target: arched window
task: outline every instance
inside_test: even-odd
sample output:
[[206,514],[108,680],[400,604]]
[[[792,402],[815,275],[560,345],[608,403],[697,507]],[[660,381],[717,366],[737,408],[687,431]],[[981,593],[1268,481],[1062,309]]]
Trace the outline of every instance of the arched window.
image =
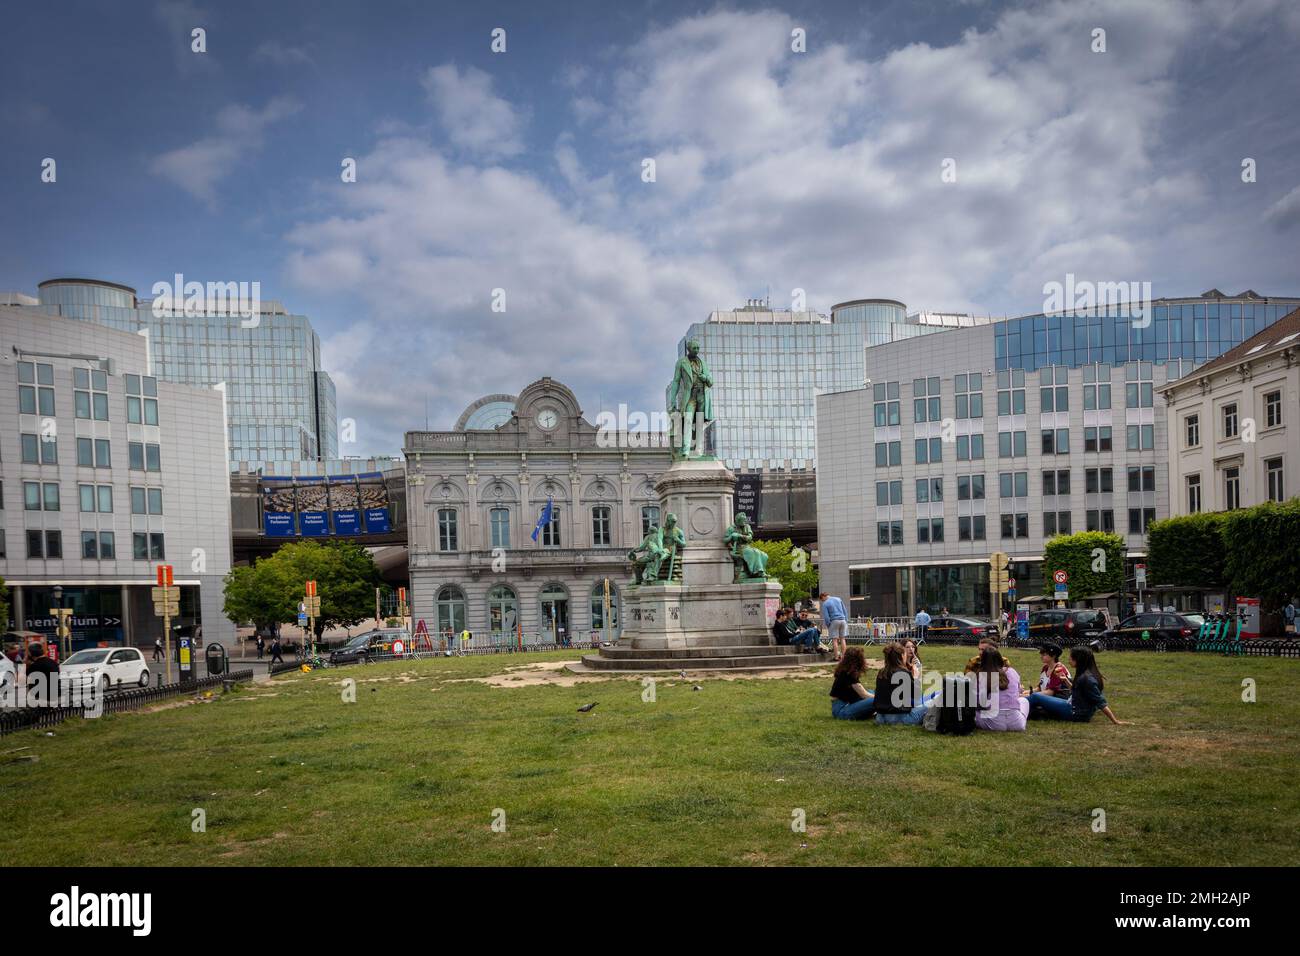
[[541,630],[544,635],[550,636],[554,643],[567,645],[569,637],[568,598],[567,590],[561,584],[551,584],[542,589],[539,598],[541,617]]
[[607,506],[597,506],[592,508],[592,543],[594,547],[608,546],[612,543],[611,528],[611,509]]
[[518,618],[516,593],[507,585],[498,585],[489,590],[487,598],[488,610],[488,627],[496,643],[505,643],[515,635]]
[[[598,639],[604,639],[605,619],[605,602],[604,580],[596,582],[591,591],[591,618],[593,630],[602,632]],[[610,635],[611,639],[619,634],[618,595],[614,581],[609,581],[609,615]]]
[[458,633],[466,627],[466,608],[464,595],[459,588],[452,586],[445,586],[438,591],[436,600],[438,628],[439,634]]

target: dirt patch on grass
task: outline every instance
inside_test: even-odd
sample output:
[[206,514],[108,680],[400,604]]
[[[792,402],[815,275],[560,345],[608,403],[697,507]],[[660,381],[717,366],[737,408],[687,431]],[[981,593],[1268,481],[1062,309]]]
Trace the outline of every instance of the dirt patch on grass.
[[[682,681],[681,670],[669,670],[653,674],[635,673],[631,674],[616,671],[576,674],[566,670],[567,661],[548,661],[507,667],[500,673],[485,676],[444,680],[444,684],[475,682],[505,688],[540,686],[544,685],[566,687],[593,682],[616,680],[640,682],[646,676],[665,682],[660,686],[671,687]],[[799,670],[781,669],[748,671],[734,673],[720,672],[700,673],[685,669],[688,682],[716,680],[771,679],[784,678],[807,679],[812,678],[823,679],[828,675],[824,667],[811,667]]]

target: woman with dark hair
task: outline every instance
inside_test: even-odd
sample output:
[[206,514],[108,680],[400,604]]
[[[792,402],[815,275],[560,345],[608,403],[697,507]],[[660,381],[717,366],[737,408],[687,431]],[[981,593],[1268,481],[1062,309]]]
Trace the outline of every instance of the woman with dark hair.
[[[1040,646],[1040,653],[1042,664],[1037,690],[1051,696],[1063,699],[1069,699],[1072,683],[1072,679],[1068,668],[1060,662],[1062,651],[1060,646],[1049,642]],[[1027,696],[1031,692],[1027,689],[1022,692]]]
[[874,698],[863,686],[860,681],[861,675],[867,666],[861,648],[849,646],[835,668],[833,685],[830,694],[832,701],[832,716],[837,719],[852,720],[864,720],[869,718],[873,712]]
[[991,731],[1024,731],[1029,710],[1028,701],[1020,696],[1020,677],[996,648],[989,647],[981,652],[979,664],[975,672],[979,706],[975,719],[976,728]]
[[938,691],[922,699],[919,681],[914,676],[905,659],[905,652],[902,644],[894,642],[883,647],[884,667],[877,676],[875,691],[875,711],[877,723],[919,725],[924,719],[927,702],[937,696]]
[[915,640],[909,638],[903,641],[904,660],[904,664],[916,680],[920,680],[922,676],[922,663],[917,652],[917,646]]
[[1075,675],[1069,699],[1064,699],[1040,692],[1032,693],[1027,699],[1030,708],[1029,717],[1087,722],[1091,720],[1095,712],[1099,710],[1105,714],[1113,724],[1119,725],[1132,723],[1119,720],[1108,705],[1103,693],[1105,680],[1097,666],[1092,650],[1081,645],[1070,649],[1070,658],[1075,667]]

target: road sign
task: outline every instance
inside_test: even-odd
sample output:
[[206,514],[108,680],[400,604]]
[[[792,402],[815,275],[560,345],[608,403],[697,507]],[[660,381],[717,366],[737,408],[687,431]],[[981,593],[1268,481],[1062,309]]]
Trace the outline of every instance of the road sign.
[[407,601],[407,592],[405,587],[399,587],[397,593],[398,604],[405,605]]
[[305,582],[305,595],[308,597],[313,597],[317,595],[317,584],[315,580],[310,580]]
[[308,597],[303,603],[303,612],[310,616],[319,616],[320,612],[320,597]]
[[1012,590],[1014,590],[1016,586],[1016,580],[1013,576],[1007,579],[1007,587]]
[[308,615],[304,612],[300,612],[297,617],[298,625],[301,627],[306,627],[308,624]]
[[1008,555],[1003,552],[999,551],[993,553],[989,559],[990,566],[996,571],[1001,571],[1007,568],[1009,561]]
[[1053,579],[1058,585],[1065,584],[1068,580],[1068,573],[1064,570],[1056,570],[1053,574]]
[[169,602],[177,602],[180,598],[180,588],[176,586],[166,586],[162,587],[156,586],[151,589],[151,597],[156,602],[165,600]]
[[1146,572],[1146,566],[1143,564],[1138,564],[1135,566],[1136,580],[1137,587],[1145,587],[1147,581]]
[[166,564],[156,565],[157,583],[158,587],[171,587],[173,584],[173,566]]
[[394,655],[403,655],[405,651],[405,645],[403,640],[399,638],[392,643],[392,651]]

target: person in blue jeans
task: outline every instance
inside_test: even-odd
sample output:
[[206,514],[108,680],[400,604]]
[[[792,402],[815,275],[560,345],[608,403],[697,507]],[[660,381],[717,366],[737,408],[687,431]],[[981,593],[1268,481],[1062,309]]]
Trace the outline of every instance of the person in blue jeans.
[[1069,698],[1065,699],[1041,692],[1029,694],[1029,718],[1066,720],[1076,722],[1089,722],[1097,711],[1102,711],[1114,725],[1126,725],[1132,722],[1119,720],[1108,705],[1103,692],[1105,679],[1097,667],[1093,651],[1086,647],[1071,648],[1070,656],[1075,668],[1075,675]]
[[787,607],[778,610],[772,630],[778,645],[784,644],[793,645],[811,653],[824,650],[819,641],[819,631],[816,627],[800,629],[794,619],[794,612],[792,608]]
[[832,715],[835,719],[852,720],[866,720],[873,714],[874,697],[863,687],[860,681],[861,675],[866,666],[864,655],[859,647],[848,648],[836,667],[834,674],[834,681],[830,692]]
[[917,613],[914,620],[914,624],[918,642],[923,642],[927,639],[928,628],[932,620],[926,609],[923,606]]
[[894,642],[883,647],[884,667],[876,677],[874,712],[877,724],[890,724],[918,725],[923,721],[928,703],[939,695],[939,691],[921,697],[920,684],[906,662],[902,643]]

